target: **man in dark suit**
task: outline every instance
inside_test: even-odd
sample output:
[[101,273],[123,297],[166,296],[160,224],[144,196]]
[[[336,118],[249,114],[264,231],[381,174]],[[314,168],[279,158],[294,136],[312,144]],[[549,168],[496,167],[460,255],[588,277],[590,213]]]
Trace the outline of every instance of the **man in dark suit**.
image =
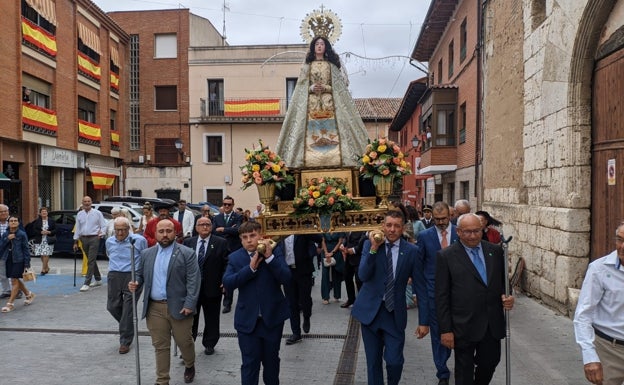
[[278,251],[280,255],[284,255],[285,260],[290,269],[292,278],[288,285],[284,286],[285,293],[290,307],[290,323],[292,334],[286,341],[286,345],[291,345],[302,341],[301,324],[301,315],[303,315],[303,331],[308,334],[311,326],[310,321],[312,310],[312,299],[311,295],[314,266],[314,262],[316,255],[316,243],[322,242],[322,235],[312,234],[310,235],[291,235],[278,244]]
[[[257,385],[259,380],[260,365],[263,364],[263,382],[269,385],[278,384],[280,364],[279,352],[284,322],[288,318],[290,313],[287,301],[280,286],[290,283],[291,273],[283,257],[273,251],[268,241],[261,239],[261,226],[259,222],[249,221],[241,224],[240,233],[243,247],[229,255],[227,268],[223,278],[224,287],[230,292],[237,288],[239,293],[234,320],[234,326],[238,333],[238,340],[242,358],[241,373],[242,385]],[[259,242],[267,246],[263,254],[257,251]]]
[[450,371],[447,365],[447,362],[451,354],[451,350],[441,344],[436,314],[435,299],[435,290],[436,256],[439,250],[449,245],[458,241],[456,229],[450,222],[450,209],[447,203],[439,201],[435,203],[433,207],[432,220],[436,225],[419,233],[416,244],[418,251],[417,257],[420,261],[419,265],[423,267],[423,272],[426,282],[429,309],[428,310],[429,317],[430,337],[432,349],[433,359],[436,369],[436,375],[439,381],[439,385],[447,385],[450,377]]
[[366,357],[368,381],[369,385],[384,385],[382,362],[382,358],[386,359],[387,385],[397,385],[401,378],[404,361],[403,351],[405,340],[405,329],[407,322],[407,314],[405,298],[405,290],[408,278],[412,276],[417,291],[419,312],[419,325],[416,331],[417,338],[423,338],[428,333],[427,318],[427,304],[424,279],[421,268],[417,266],[416,247],[402,238],[405,219],[400,211],[390,210],[385,215],[383,226],[383,236],[378,232],[369,232],[369,238],[364,244],[359,270],[359,275],[363,285],[352,309],[352,316],[360,322]]
[[507,274],[504,268],[504,253],[501,247],[482,240],[482,226],[479,216],[469,213],[458,217],[457,232],[460,240],[438,253],[435,286],[435,299],[442,345],[455,350],[455,385],[488,385],[500,360],[501,350],[500,340],[506,335],[504,309],[510,310],[513,306],[514,297],[505,295],[505,282]]
[[200,309],[203,310],[204,326],[202,341],[206,355],[212,355],[220,336],[220,309],[222,293],[222,277],[227,265],[227,242],[223,238],[211,234],[212,223],[209,217],[200,217],[195,226],[198,235],[185,240],[184,245],[194,250],[197,256],[199,266],[201,273],[201,287],[196,312],[193,323],[192,330],[193,339],[197,339],[200,314]]
[[[243,217],[235,212],[234,207],[234,199],[227,195],[223,200],[223,212],[215,216],[212,221],[212,234],[225,238],[228,244],[228,252],[231,253],[241,248],[241,241],[239,237],[239,229],[243,221]],[[226,290],[223,300],[223,313],[230,313],[233,300],[233,293]]]
[[423,219],[421,219],[421,221],[427,229],[434,226],[435,224],[432,217],[432,213],[433,207],[430,205],[425,205],[422,211],[423,211]]
[[344,271],[344,277],[347,296],[347,301],[339,306],[342,308],[348,308],[355,303],[356,295],[355,289],[357,286],[358,293],[361,289],[362,283],[357,272],[361,258],[361,255],[363,244],[366,239],[366,232],[361,231],[359,232],[349,232],[346,237],[343,245],[340,246],[340,250],[345,260]]
[[146,322],[155,350],[157,384],[162,385],[169,384],[170,356],[171,335],[181,351],[185,366],[184,379],[186,384],[193,381],[195,374],[195,351],[191,332],[196,305],[199,294],[201,278],[196,256],[193,250],[175,242],[177,233],[171,220],[163,219],[156,224],[156,235],[157,245],[142,251],[139,268],[136,273],[136,281],[128,283],[130,291],[136,291],[139,287],[143,287],[143,305],[142,318],[146,318]]

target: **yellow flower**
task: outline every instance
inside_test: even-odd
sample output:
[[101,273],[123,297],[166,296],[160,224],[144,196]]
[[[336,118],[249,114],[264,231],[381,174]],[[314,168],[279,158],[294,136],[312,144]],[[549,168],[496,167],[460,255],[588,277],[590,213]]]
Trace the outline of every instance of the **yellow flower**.
[[260,166],[258,164],[254,164],[252,167],[252,171],[258,171],[260,170]]
[[274,173],[278,173],[279,172],[281,168],[280,168],[279,164],[273,164],[271,168]]
[[406,168],[407,166],[407,164],[403,159],[400,164],[401,167]]
[[365,165],[366,164],[370,163],[370,159],[371,160],[369,156],[368,155],[364,155],[362,159],[362,161]]
[[378,152],[381,153],[385,152],[387,148],[387,146],[382,144],[383,145],[379,145],[377,149]]
[[314,198],[318,198],[321,194],[320,195],[320,191],[314,191],[312,195]]

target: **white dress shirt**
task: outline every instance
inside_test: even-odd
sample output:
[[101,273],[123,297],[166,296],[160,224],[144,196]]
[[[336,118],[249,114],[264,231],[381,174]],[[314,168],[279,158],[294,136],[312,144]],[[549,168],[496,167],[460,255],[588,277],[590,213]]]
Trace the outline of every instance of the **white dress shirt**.
[[617,250],[590,263],[582,286],[574,318],[574,328],[577,342],[581,348],[584,364],[595,362],[600,362],[594,346],[594,327],[612,338],[624,341],[624,271],[618,257]]

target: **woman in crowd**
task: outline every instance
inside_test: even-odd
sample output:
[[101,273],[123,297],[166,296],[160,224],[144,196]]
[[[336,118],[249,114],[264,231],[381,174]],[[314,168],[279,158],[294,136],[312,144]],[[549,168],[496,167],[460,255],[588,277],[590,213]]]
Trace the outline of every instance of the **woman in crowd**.
[[308,52],[289,105],[277,143],[276,151],[290,168],[313,167],[350,167],[359,166],[358,158],[364,151],[367,144],[368,134],[347,88],[346,74],[343,72],[339,57],[334,51],[329,40],[323,36],[316,36],[311,40]]
[[474,213],[481,218],[481,222],[483,227],[483,232],[482,239],[488,241],[492,243],[499,244],[503,241],[500,232],[494,227],[501,227],[502,223],[494,218],[486,211],[478,211]]
[[417,209],[413,206],[410,205],[405,207],[408,217],[407,219],[408,223],[411,223],[415,243],[418,239],[418,234],[426,229],[423,223],[420,219]]
[[25,297],[24,305],[30,305],[35,298],[35,293],[28,290],[22,280],[22,277],[25,269],[30,267],[30,252],[28,244],[28,238],[25,231],[19,229],[19,221],[17,217],[11,216],[8,220],[8,229],[0,239],[0,254],[3,263],[6,263],[7,278],[11,279],[11,284],[12,290],[8,301],[4,307],[2,307],[1,312],[6,313],[14,310],[14,301],[20,291],[24,293]]
[[147,224],[150,220],[155,218],[156,216],[153,211],[153,207],[152,206],[149,202],[145,202],[143,206],[143,215],[141,218],[140,222],[139,227],[137,230],[137,234],[142,234]]
[[32,225],[32,233],[31,233],[34,244],[34,256],[40,256],[42,264],[41,273],[42,276],[46,275],[49,271],[49,258],[53,253],[55,240],[55,222],[48,217],[48,209],[45,207],[41,207],[39,211],[39,215]]
[[341,287],[343,278],[344,262],[341,252],[339,252],[339,247],[344,242],[345,233],[324,233],[322,243],[322,256],[323,260],[322,267],[321,293],[323,302],[325,305],[329,304],[330,290],[333,289],[334,301],[339,303],[341,295]]

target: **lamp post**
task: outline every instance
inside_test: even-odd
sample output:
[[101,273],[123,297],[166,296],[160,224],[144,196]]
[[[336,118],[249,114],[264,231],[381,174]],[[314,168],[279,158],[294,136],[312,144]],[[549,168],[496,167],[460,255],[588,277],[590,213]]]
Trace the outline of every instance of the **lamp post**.
[[183,147],[183,141],[179,138],[175,140],[174,144],[176,149],[180,155],[182,159],[184,158]]

